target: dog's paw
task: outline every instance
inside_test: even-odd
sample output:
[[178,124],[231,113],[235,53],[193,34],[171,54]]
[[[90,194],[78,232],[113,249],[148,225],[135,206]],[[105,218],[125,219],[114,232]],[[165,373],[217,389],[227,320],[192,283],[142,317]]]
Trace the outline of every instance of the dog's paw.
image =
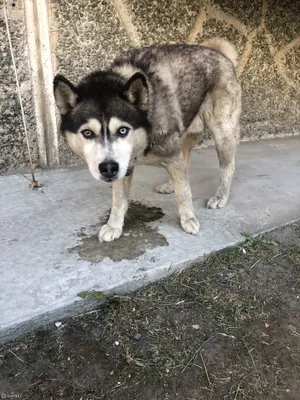
[[183,220],[181,220],[181,225],[183,230],[188,233],[191,234],[197,235],[198,234],[200,229],[200,225],[196,217],[194,217],[189,219]]
[[226,205],[228,198],[227,196],[222,197],[214,196],[209,199],[207,204],[207,208],[214,209],[216,209],[224,207]]
[[157,192],[163,194],[169,194],[174,192],[174,190],[172,182],[168,182],[166,183],[160,184],[156,189]]
[[122,233],[122,229],[120,228],[114,228],[107,224],[105,226],[104,224],[100,230],[98,237],[100,242],[110,242],[120,237]]

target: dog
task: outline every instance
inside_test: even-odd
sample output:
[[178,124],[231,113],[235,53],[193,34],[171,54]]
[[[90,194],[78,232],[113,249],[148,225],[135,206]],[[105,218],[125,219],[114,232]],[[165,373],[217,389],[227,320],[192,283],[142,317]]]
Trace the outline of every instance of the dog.
[[234,46],[224,39],[214,37],[201,45],[176,44],[172,45],[160,45],[131,50],[122,54],[106,69],[89,74],[76,86],[60,74],[54,77],[54,97],[61,116],[61,131],[71,149],[86,162],[93,177],[106,182],[112,182],[112,204],[111,213],[107,223],[101,229],[99,235],[100,242],[110,242],[120,237],[122,233],[124,218],[128,208],[128,196],[135,165],[140,164],[157,165],[167,168],[171,181],[161,185],[156,189],[161,193],[169,193],[174,190],[178,206],[181,226],[186,233],[197,235],[199,231],[199,223],[194,212],[188,174],[191,150],[198,144],[201,133],[206,129],[210,131],[215,143],[220,166],[220,182],[215,195],[209,199],[207,206],[213,209],[222,208],[227,203],[235,167],[235,157],[239,136],[239,120],[241,109],[241,87],[236,76],[237,52]]

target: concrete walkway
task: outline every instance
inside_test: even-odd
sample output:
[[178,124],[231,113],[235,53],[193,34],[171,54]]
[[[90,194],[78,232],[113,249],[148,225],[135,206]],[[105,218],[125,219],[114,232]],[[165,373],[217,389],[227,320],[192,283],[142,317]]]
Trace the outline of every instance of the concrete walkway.
[[152,280],[159,279],[213,251],[236,244],[242,240],[242,232],[256,234],[296,220],[300,218],[300,137],[245,143],[240,146],[231,197],[227,206],[221,210],[209,210],[205,208],[206,200],[215,193],[219,177],[219,169],[215,150],[211,148],[195,151],[190,175],[195,208],[201,224],[201,231],[198,237],[188,235],[181,230],[174,195],[162,195],[155,192],[155,187],[167,179],[166,172],[162,169],[147,167],[137,168],[130,197],[138,202],[131,207],[124,236],[117,241],[109,244],[98,244],[96,235],[110,207],[111,188],[94,180],[86,168],[74,168],[51,171],[38,171],[38,178],[45,186],[40,190],[28,190],[25,176],[15,175],[0,177],[0,330],[0,341],[8,340],[17,328],[23,329],[47,319],[52,321],[65,313],[83,309],[84,302],[77,294],[92,289],[106,292],[112,290],[122,291],[136,288]]

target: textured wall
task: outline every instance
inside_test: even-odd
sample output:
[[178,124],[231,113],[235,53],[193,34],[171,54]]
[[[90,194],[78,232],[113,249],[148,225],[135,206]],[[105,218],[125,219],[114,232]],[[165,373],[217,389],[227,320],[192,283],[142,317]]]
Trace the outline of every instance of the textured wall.
[[[28,153],[25,140],[19,102],[16,87],[15,77],[10,54],[9,46],[4,19],[3,9],[0,10],[0,80],[1,84],[0,91],[0,173],[10,168],[21,167],[28,164]],[[23,1],[7,1],[7,10],[12,41],[24,104],[25,111],[32,149],[33,161],[37,164],[37,149],[35,137],[35,123],[32,98],[29,63],[27,44],[27,35],[25,27]]]
[[[186,42],[199,43],[212,36],[222,36],[228,38],[237,46],[240,56],[238,71],[244,90],[243,100],[242,137],[248,139],[271,136],[299,134],[300,102],[300,1],[290,0],[151,0],[123,0],[49,0],[49,21],[54,70],[64,74],[76,83],[79,78],[91,71],[106,65],[120,52],[134,46],[158,43]],[[27,160],[27,152],[23,135],[19,105],[15,89],[15,84],[3,19],[1,13],[0,26],[0,47],[2,55],[0,62],[1,86],[0,93],[0,170],[24,164]],[[24,99],[26,112],[35,160],[37,160],[37,150],[35,140],[35,128],[31,92],[23,5],[21,1],[7,0],[13,40]],[[79,162],[60,139],[60,157],[62,164],[70,164]]]
[[141,27],[140,33],[142,44],[152,44],[158,42],[166,42],[187,41],[191,43],[199,43],[211,37],[220,36],[227,38],[237,46],[240,56],[238,74],[242,82],[244,92],[243,96],[242,137],[248,139],[277,135],[289,135],[300,132],[299,122],[300,112],[300,2],[292,0],[241,0],[173,1],[129,0],[128,5],[132,14],[137,27]]
[[[53,35],[57,69],[75,81],[86,73],[109,63],[117,53],[134,45],[146,45],[158,43],[172,43],[181,42],[200,43],[209,37],[218,36],[226,37],[237,46],[240,56],[238,74],[242,82],[244,93],[243,97],[242,138],[251,139],[269,136],[299,134],[300,104],[300,2],[292,0],[272,0],[268,2],[263,0],[209,0],[205,1],[187,0],[127,0],[126,4],[122,0],[102,1],[83,1],[73,0],[67,4],[62,0],[52,1],[57,35]],[[69,155],[62,144],[61,151],[62,159],[70,161]],[[117,15],[115,8],[119,10]]]

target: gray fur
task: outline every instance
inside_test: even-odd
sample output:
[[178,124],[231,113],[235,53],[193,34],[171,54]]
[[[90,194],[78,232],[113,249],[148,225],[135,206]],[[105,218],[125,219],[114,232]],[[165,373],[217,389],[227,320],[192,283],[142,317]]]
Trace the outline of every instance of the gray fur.
[[[127,67],[130,74],[134,70],[143,72],[147,79],[149,87],[149,96],[148,117],[152,124],[152,146],[164,154],[170,154],[180,147],[180,141],[176,139],[186,133],[197,115],[204,100],[214,89],[222,90],[231,103],[240,93],[240,86],[237,81],[234,67],[231,61],[213,49],[201,46],[181,45],[164,45],[166,46],[150,47],[131,51],[120,56],[111,66],[112,70],[128,78]],[[202,114],[201,121],[205,122]],[[198,129],[192,133],[199,133]],[[171,141],[168,137],[173,136]]]
[[[241,87],[236,77],[235,68],[237,57],[234,47],[225,40],[216,39],[206,42],[210,47],[194,45],[165,45],[132,50],[121,55],[105,72],[109,75],[116,76],[116,80],[124,87],[124,96],[141,112],[146,112],[150,126],[143,130],[147,136],[147,142],[139,141],[139,152],[133,149],[128,166],[131,171],[136,163],[160,165],[168,169],[178,203],[181,224],[184,230],[189,233],[198,234],[199,224],[194,214],[188,177],[188,169],[191,151],[197,144],[204,129],[209,129],[215,141],[221,169],[220,184],[215,195],[208,201],[208,208],[222,208],[228,200],[235,164],[235,154],[239,136],[239,119],[241,107]],[[112,213],[107,225],[102,228],[99,235],[100,241],[110,241],[120,236],[128,202],[127,198],[131,179],[123,176],[122,181],[113,184],[114,191]],[[170,184],[161,186],[161,193],[170,193],[172,189]],[[116,106],[111,112],[121,120],[125,118],[123,114],[121,118],[116,110],[122,111]],[[101,106],[105,111],[105,99],[101,99]],[[92,76],[85,78],[84,83],[91,81]],[[147,155],[141,156],[141,145]],[[63,97],[56,93],[57,100]],[[96,104],[94,95],[92,104]],[[134,73],[139,78],[134,80]],[[64,108],[60,102],[59,107]]]

